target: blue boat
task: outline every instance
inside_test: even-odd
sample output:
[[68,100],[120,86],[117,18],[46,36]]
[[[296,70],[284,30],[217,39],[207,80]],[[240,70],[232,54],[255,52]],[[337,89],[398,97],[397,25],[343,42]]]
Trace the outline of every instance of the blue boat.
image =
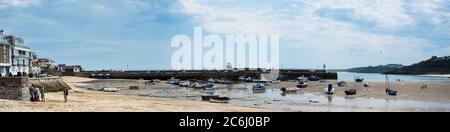
[[210,90],[218,88],[217,87],[217,85],[213,83],[209,83],[204,85],[205,90]]
[[267,87],[268,86],[262,83],[258,83],[254,86],[253,87],[253,91],[265,90]]

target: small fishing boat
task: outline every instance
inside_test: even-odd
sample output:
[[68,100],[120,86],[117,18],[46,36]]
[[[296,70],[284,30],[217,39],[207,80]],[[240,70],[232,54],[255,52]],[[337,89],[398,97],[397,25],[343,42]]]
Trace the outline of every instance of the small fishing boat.
[[282,88],[280,89],[284,94],[287,93],[291,93],[296,92],[300,90],[299,88]]
[[386,89],[387,96],[388,95],[393,96],[397,96],[398,92],[398,91],[388,88],[389,89]]
[[160,80],[158,79],[152,79],[154,80],[150,80],[144,83],[148,84],[146,85],[157,85],[155,84],[160,83]]
[[308,78],[304,76],[300,76],[302,77],[298,77],[297,80],[297,81],[301,82],[299,81],[308,82]]
[[232,82],[227,80],[217,80],[217,83],[222,84],[232,84]]
[[188,87],[192,84],[188,81],[184,81],[186,82],[180,82],[179,86],[182,87]]
[[265,80],[259,80],[261,81],[256,81],[256,83],[264,84],[266,86],[270,86],[270,83],[272,82]]
[[364,81],[364,78],[357,77],[355,80],[356,82],[360,83]]
[[130,86],[129,89],[132,90],[139,90],[139,86]]
[[357,94],[356,85],[356,83],[354,83],[354,88],[352,89],[347,89],[347,88],[346,86],[345,94],[348,95],[353,95]]
[[397,96],[398,93],[399,92],[394,89],[390,87],[390,84],[387,73],[386,75],[386,94],[392,96]]
[[307,88],[308,86],[308,84],[306,82],[300,81],[297,86],[297,88]]
[[210,94],[206,94],[201,96],[202,97],[202,101],[210,101],[211,98],[215,98],[220,96],[218,95]]
[[211,78],[207,80],[209,81],[207,82],[211,83],[215,83],[217,81],[212,78]]
[[173,78],[169,79],[167,83],[175,85],[179,85],[179,81],[181,80],[174,78],[176,77],[171,77]]
[[207,83],[209,84],[205,84],[204,87],[205,90],[212,90],[217,88],[217,85],[213,83]]
[[345,90],[345,94],[348,95],[353,95],[357,94],[357,90],[355,89],[347,89],[349,90]]
[[229,102],[231,99],[227,97],[222,97],[219,96],[215,97],[210,97],[210,98],[209,102],[214,103],[229,103]]
[[244,82],[245,82],[245,78],[246,80],[245,76],[242,76],[238,78],[239,81]]
[[367,88],[368,87],[370,87],[370,84],[369,83],[365,83],[363,86]]
[[266,85],[261,83],[257,83],[254,87],[253,85],[253,91],[265,91],[267,86]]
[[245,82],[254,82],[254,80],[250,77],[249,77],[245,79]]
[[331,95],[334,94],[335,90],[335,88],[333,88],[333,84],[329,84],[327,88],[325,88],[325,94]]
[[199,83],[193,83],[192,86],[194,89],[205,89],[205,85],[203,85]]
[[281,83],[281,80],[275,80],[270,83],[274,84],[278,84]]
[[341,81],[336,84],[340,87],[343,87],[347,85],[348,84],[344,81]]
[[312,75],[314,76],[309,77],[308,80],[311,81],[318,81],[322,78]]
[[107,92],[118,92],[122,89],[116,88],[104,88],[100,91]]

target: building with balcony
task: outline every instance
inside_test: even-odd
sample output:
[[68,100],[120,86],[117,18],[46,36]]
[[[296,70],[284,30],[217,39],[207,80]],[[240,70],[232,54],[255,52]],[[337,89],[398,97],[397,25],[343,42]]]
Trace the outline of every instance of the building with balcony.
[[34,53],[29,47],[25,45],[24,41],[21,37],[12,35],[6,35],[3,30],[0,30],[0,74],[3,76],[10,74],[15,75],[22,74],[26,73],[27,74],[31,72],[32,62],[33,55]]

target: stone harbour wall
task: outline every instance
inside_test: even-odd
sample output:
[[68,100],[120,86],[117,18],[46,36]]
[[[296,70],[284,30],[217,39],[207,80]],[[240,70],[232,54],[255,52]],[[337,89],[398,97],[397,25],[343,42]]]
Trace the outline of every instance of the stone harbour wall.
[[0,99],[15,100],[29,100],[30,96],[31,97],[29,89],[30,83],[29,84],[29,79],[24,77],[13,77],[9,78],[0,78]]

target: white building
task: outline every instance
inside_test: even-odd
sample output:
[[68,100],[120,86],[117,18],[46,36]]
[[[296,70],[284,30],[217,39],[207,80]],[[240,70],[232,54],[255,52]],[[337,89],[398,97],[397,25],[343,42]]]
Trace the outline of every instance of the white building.
[[5,35],[3,30],[0,30],[0,73],[3,77],[4,76],[10,73],[13,75],[16,75],[20,73],[30,73],[31,68],[32,64],[33,53],[30,48],[25,45],[24,40],[20,37],[12,35]]

